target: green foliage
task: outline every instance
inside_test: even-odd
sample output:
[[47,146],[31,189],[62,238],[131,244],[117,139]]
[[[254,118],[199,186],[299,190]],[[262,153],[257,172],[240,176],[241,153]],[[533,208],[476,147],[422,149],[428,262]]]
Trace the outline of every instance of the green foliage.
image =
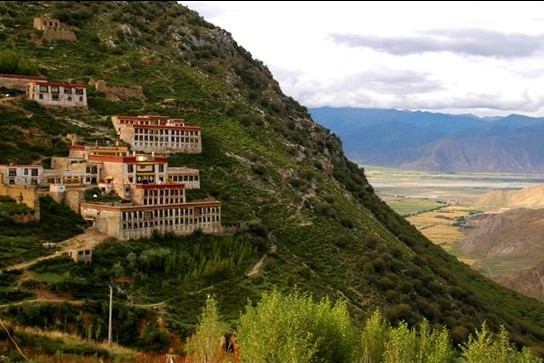
[[385,344],[387,341],[391,327],[385,320],[382,313],[377,309],[367,320],[361,334],[361,362],[368,363],[378,363],[383,362],[383,357],[385,350]]
[[264,294],[255,308],[247,304],[245,313],[241,316],[238,328],[238,338],[241,361],[249,362],[343,362],[352,360],[355,335],[354,329],[349,318],[346,305],[341,302],[332,304],[328,299],[324,299],[317,303],[313,301],[311,297],[296,292],[283,297],[277,290]]
[[38,75],[38,67],[33,63],[20,54],[11,49],[4,49],[0,51],[0,73],[8,74],[31,75]]
[[515,362],[524,363],[535,363],[542,362],[542,359],[533,356],[530,352],[528,348],[523,348],[521,352],[517,350],[513,344],[509,340],[507,331],[501,326],[499,333],[495,334],[491,332],[484,322],[479,330],[475,334],[470,336],[468,342],[461,347],[462,353],[462,357],[466,362],[473,363],[480,362],[484,363],[488,362],[505,363]]
[[191,358],[191,362],[200,363],[214,362],[218,361],[221,351],[221,344],[225,331],[220,321],[219,313],[215,299],[208,297],[204,308],[200,317],[196,332],[195,334],[188,339],[185,349]]
[[[432,326],[447,326],[456,345],[464,341],[484,319],[494,326],[504,325],[517,345],[544,346],[544,305],[506,290],[475,273],[429,242],[417,230],[378,199],[360,167],[345,158],[339,138],[311,120],[305,108],[282,93],[267,68],[233,40],[227,32],[206,22],[196,13],[175,2],[0,2],[3,25],[0,39],[7,49],[13,48],[26,59],[39,59],[41,69],[51,80],[84,83],[102,78],[112,85],[143,88],[146,100],[133,99],[116,101],[88,87],[88,111],[41,107],[35,102],[13,98],[0,106],[0,163],[36,163],[55,155],[67,155],[69,145],[64,135],[74,132],[83,143],[114,141],[115,135],[109,117],[113,114],[159,114],[185,118],[189,124],[202,126],[203,154],[172,154],[169,165],[200,168],[201,190],[188,192],[188,200],[215,198],[222,202],[222,223],[237,233],[231,236],[157,236],[139,241],[104,243],[95,250],[91,267],[72,263],[68,258],[57,258],[38,264],[33,271],[46,288],[68,292],[75,298],[103,302],[107,280],[118,277],[137,302],[149,303],[164,302],[166,329],[184,337],[195,324],[206,294],[215,294],[227,322],[237,322],[241,305],[275,286],[282,290],[296,286],[318,298],[340,295],[345,298],[355,325],[360,326],[368,312],[379,306],[394,324],[404,321],[413,328],[425,317]],[[23,226],[0,222],[0,266],[20,262],[48,253],[40,243],[65,239],[81,231],[82,220],[42,202],[42,223]],[[151,326],[148,330],[137,329],[144,315],[125,309],[119,318],[122,344],[157,349],[166,345],[168,334],[153,327],[154,316],[144,316]],[[47,14],[60,17],[65,24],[76,25],[77,41],[37,45],[31,41],[33,17]],[[89,334],[104,337],[103,308],[97,304],[86,310],[93,325]],[[52,325],[57,313],[53,308],[41,311],[42,325]],[[265,260],[257,275],[245,275],[264,256]]]

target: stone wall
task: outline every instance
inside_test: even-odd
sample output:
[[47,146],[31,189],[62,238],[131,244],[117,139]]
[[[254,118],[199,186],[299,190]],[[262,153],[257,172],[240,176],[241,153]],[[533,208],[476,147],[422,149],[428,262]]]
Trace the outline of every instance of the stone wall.
[[143,87],[139,86],[133,88],[113,86],[107,86],[106,81],[102,80],[98,80],[96,81],[90,81],[88,85],[94,85],[96,91],[105,93],[108,99],[114,101],[127,100],[131,98],[135,98],[145,102],[146,98],[143,92]]
[[[28,207],[34,210],[32,220],[36,221],[40,221],[40,210],[39,197],[36,189],[18,185],[14,186],[10,186],[2,184],[0,184],[0,195],[5,195],[10,197],[18,203],[24,203]],[[28,217],[23,218],[26,220]]]
[[0,74],[0,87],[17,90],[19,91],[26,92],[27,84],[31,82],[47,81],[47,78],[43,76],[28,76],[18,75]]
[[48,29],[44,30],[42,35],[42,39],[49,42],[60,40],[72,41],[76,41],[77,39],[75,34],[73,31],[63,28],[59,28],[61,29]]

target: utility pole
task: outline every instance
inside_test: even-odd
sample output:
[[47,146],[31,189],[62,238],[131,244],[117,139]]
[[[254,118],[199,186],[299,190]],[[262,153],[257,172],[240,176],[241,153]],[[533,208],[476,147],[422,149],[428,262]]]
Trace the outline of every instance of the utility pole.
[[109,313],[108,332],[108,346],[111,346],[112,336],[112,306],[113,288],[111,284],[109,286],[110,290],[109,301]]

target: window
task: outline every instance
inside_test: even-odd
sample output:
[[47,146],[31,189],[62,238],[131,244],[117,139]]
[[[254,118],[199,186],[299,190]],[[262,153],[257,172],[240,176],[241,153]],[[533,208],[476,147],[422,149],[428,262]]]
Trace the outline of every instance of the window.
[[42,100],[43,100],[43,94],[39,94],[39,99]]
[[38,169],[31,169],[31,175],[34,176],[38,176]]
[[72,94],[72,88],[70,87],[64,87],[64,93],[67,94]]
[[71,102],[72,101],[72,97],[70,95],[69,97],[68,95],[67,100]]
[[83,94],[83,89],[81,88],[76,88],[75,91],[76,95],[83,95],[84,93]]
[[24,175],[28,175],[28,168],[25,168],[24,171]]
[[10,176],[16,176],[16,169],[14,168],[10,168],[8,174]]
[[79,99],[80,102],[83,102],[83,96],[80,96]]
[[57,86],[51,86],[51,93],[59,93],[59,87]]
[[52,94],[51,100],[52,99],[54,101],[59,101],[59,95],[57,94]]
[[130,164],[128,164],[128,171],[129,173],[133,173],[134,171],[134,165]]
[[39,91],[42,92],[48,92],[48,86],[44,85],[40,85],[39,87]]
[[10,179],[9,182],[9,184],[13,184],[11,185],[15,184],[15,180],[14,179]]

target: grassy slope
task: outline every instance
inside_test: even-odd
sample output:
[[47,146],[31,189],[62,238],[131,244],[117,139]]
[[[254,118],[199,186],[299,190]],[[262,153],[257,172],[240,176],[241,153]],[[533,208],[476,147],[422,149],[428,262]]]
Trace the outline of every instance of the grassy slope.
[[[447,325],[459,341],[484,319],[493,329],[504,323],[518,343],[538,346],[544,339],[544,308],[540,303],[509,291],[485,279],[434,246],[375,196],[362,171],[343,157],[340,143],[331,133],[312,122],[304,108],[282,94],[267,69],[233,41],[227,33],[203,21],[198,15],[175,3],[49,3],[0,3],[8,25],[19,24],[19,28],[6,28],[0,35],[0,41],[40,64],[43,72],[52,80],[82,82],[104,78],[110,85],[143,86],[147,101],[112,102],[88,87],[90,111],[45,110],[30,102],[12,101],[10,109],[0,103],[1,114],[9,116],[9,122],[2,123],[0,162],[27,162],[67,151],[66,132],[74,132],[89,142],[111,140],[114,135],[107,116],[114,114],[167,114],[203,126],[203,155],[175,155],[170,163],[200,168],[203,188],[195,196],[211,195],[223,201],[224,223],[229,225],[248,224],[252,228],[235,238],[157,238],[149,241],[107,244],[97,249],[92,267],[73,266],[65,258],[37,265],[36,271],[65,273],[65,283],[46,285],[52,289],[67,289],[76,297],[103,299],[104,282],[115,275],[127,277],[132,283],[124,285],[140,302],[166,301],[166,320],[172,330],[183,333],[195,319],[207,293],[217,294],[225,318],[235,321],[247,298],[256,298],[259,292],[277,284],[282,289],[302,288],[320,296],[325,294],[349,300],[355,319],[382,305],[392,320],[405,319],[412,323],[425,316],[433,323]],[[76,27],[77,43],[60,42],[38,46],[30,42],[32,17],[49,12]],[[260,274],[248,279],[244,273],[275,244],[278,251],[268,254]],[[215,241],[229,245],[208,269],[198,266],[215,260],[214,252],[204,248]],[[114,271],[116,261],[125,267],[131,253],[135,256],[133,268]],[[159,254],[161,248],[180,257],[173,260]],[[37,137],[24,137],[30,128]],[[83,127],[71,120],[82,121],[90,127]],[[193,280],[184,277],[195,271]],[[222,267],[218,259],[229,260]],[[184,264],[191,255],[195,261]],[[95,306],[87,311],[99,312]]]

